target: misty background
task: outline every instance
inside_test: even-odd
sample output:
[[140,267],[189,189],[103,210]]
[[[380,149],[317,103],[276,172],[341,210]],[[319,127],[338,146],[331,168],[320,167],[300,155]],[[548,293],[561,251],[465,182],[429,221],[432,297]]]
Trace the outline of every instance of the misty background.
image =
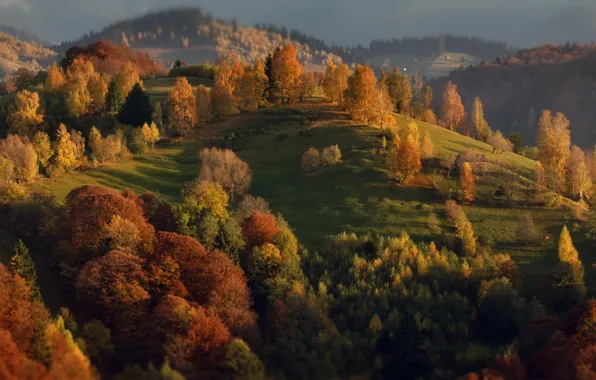
[[449,33],[503,41],[515,47],[529,47],[548,42],[555,43],[576,42],[584,43],[596,40],[596,5],[593,0],[424,0],[304,0],[296,2],[281,0],[101,0],[0,0],[0,23],[29,31],[46,41],[55,42],[75,39],[91,30],[96,31],[113,22],[173,6],[198,6],[217,17],[227,19],[235,18],[243,24],[252,25],[256,22],[272,23],[296,29],[334,43],[350,46],[358,44],[368,45],[371,39],[402,37],[417,37]]

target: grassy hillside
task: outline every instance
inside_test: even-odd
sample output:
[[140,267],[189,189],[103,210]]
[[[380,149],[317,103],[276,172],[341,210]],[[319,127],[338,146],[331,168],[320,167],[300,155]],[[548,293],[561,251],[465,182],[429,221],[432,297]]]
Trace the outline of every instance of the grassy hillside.
[[[243,114],[222,123],[212,125],[197,133],[194,140],[159,146],[155,151],[120,164],[104,166],[34,184],[33,188],[53,191],[60,200],[72,189],[83,184],[95,183],[117,189],[130,188],[139,193],[147,190],[159,193],[171,202],[180,202],[179,190],[184,182],[193,178],[198,168],[195,159],[200,148],[213,145],[211,140],[232,130],[251,131],[237,150],[238,156],[247,161],[253,172],[251,193],[266,198],[273,211],[282,213],[294,229],[301,242],[311,248],[321,244],[326,236],[342,232],[398,234],[405,230],[416,240],[441,242],[441,233],[433,234],[427,224],[428,214],[434,211],[440,219],[442,230],[452,237],[455,230],[445,215],[444,200],[432,186],[428,178],[432,171],[426,168],[412,186],[401,186],[389,181],[385,168],[385,157],[377,152],[382,134],[379,129],[350,122],[344,112],[319,100],[315,100],[294,108],[264,110],[256,114]],[[434,125],[418,122],[421,131],[428,131],[434,143],[436,156],[455,158],[458,154],[470,151],[485,155],[488,161],[489,174],[477,177],[478,201],[464,208],[481,242],[491,245],[495,251],[511,254],[521,268],[529,294],[536,292],[543,275],[557,264],[556,244],[561,227],[566,224],[574,231],[574,221],[568,208],[544,208],[533,206],[532,200],[511,207],[507,202],[494,198],[494,190],[510,181],[521,198],[530,196],[533,161],[512,153],[493,155],[491,146]],[[337,143],[343,154],[341,164],[316,173],[303,173],[300,167],[301,155],[310,147],[322,148]],[[527,245],[518,242],[517,233],[520,216],[526,211],[531,211],[541,239]],[[596,278],[589,256],[590,250],[581,233],[575,232],[574,239],[586,266],[586,284],[596,290]],[[457,188],[457,177],[446,180],[452,188]],[[411,121],[398,116],[399,128]]]
[[[144,80],[143,83],[145,88],[151,97],[152,101],[162,101],[167,100],[168,95],[171,91],[176,81],[176,78],[165,77],[167,78],[149,78]],[[193,88],[197,88],[201,84],[207,87],[212,87],[213,81],[209,79],[199,78],[187,78],[189,82]]]

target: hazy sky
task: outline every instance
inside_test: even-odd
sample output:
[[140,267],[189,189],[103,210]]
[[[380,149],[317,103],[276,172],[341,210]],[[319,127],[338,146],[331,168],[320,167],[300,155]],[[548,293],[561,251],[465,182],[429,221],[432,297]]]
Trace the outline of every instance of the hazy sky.
[[448,32],[506,41],[517,46],[527,46],[545,42],[564,42],[568,40],[586,42],[596,38],[596,2],[592,0],[375,0],[182,0],[0,0],[0,22],[31,31],[43,39],[54,41],[73,39],[92,29],[97,30],[112,22],[152,10],[175,5],[197,5],[219,17],[226,18],[237,18],[240,22],[251,25],[257,22],[282,24],[322,38],[329,41],[348,45],[368,43],[372,38],[435,35]]

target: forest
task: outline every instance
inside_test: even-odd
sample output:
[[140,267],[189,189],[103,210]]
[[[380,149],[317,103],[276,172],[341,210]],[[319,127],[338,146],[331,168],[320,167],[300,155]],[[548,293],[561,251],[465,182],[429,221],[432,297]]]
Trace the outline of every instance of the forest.
[[[191,66],[179,59],[170,69],[130,47],[132,38],[117,25],[111,28],[120,42],[81,40],[90,44],[63,49],[60,61],[43,70],[20,69],[2,80],[0,110],[0,379],[328,379],[343,378],[398,379],[596,379],[596,314],[594,268],[590,254],[596,235],[596,155],[575,143],[574,121],[556,108],[536,108],[536,128],[523,134],[491,122],[492,99],[476,95],[469,102],[456,78],[466,72],[566,65],[590,56],[590,48],[547,48],[453,74],[443,85],[428,83],[421,72],[409,76],[397,67],[376,72],[371,66],[327,60],[323,70],[313,70],[303,58],[305,46],[286,40],[271,40],[254,56],[239,54],[235,48],[222,49],[216,62]],[[179,30],[160,30],[162,24],[180,25],[160,13],[143,19],[152,34],[132,35],[138,41],[179,36]],[[187,14],[189,21],[209,21],[210,15]],[[481,41],[458,41],[480,50]]]

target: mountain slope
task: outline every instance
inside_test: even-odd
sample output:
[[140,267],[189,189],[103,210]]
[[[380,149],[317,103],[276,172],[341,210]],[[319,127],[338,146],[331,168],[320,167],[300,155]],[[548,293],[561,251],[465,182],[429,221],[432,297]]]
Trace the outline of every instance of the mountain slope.
[[[550,109],[555,112],[563,112],[571,122],[572,142],[583,147],[593,147],[596,142],[596,130],[592,127],[596,116],[596,44],[582,46],[578,45],[555,46],[545,45],[529,50],[525,50],[505,60],[503,64],[489,64],[453,72],[447,77],[438,80],[433,83],[435,94],[441,94],[444,84],[450,80],[457,85],[465,105],[469,108],[477,95],[485,103],[485,114],[490,125],[506,133],[521,132],[524,136],[526,143],[533,143],[537,129],[537,123],[542,109]],[[437,106],[441,96],[436,96]]]
[[35,42],[26,42],[19,40],[11,35],[0,31],[0,76],[12,73],[20,68],[26,68],[35,71],[40,69],[40,62],[44,64],[53,57],[57,55],[55,52],[40,45]]

